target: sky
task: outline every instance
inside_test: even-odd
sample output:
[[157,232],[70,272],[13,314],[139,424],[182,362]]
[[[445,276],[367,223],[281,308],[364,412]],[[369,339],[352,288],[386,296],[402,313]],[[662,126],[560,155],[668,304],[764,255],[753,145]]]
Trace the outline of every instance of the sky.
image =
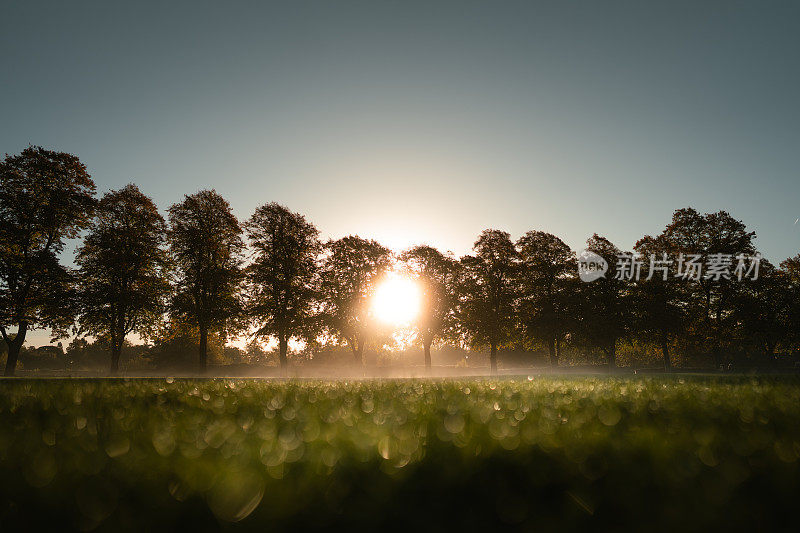
[[102,192],[134,182],[163,209],[202,188],[216,188],[244,220],[261,204],[275,200],[307,216],[329,238],[359,233],[397,249],[423,242],[464,255],[484,228],[505,229],[515,238],[532,228],[556,234],[577,251],[595,231],[627,250],[643,235],[660,233],[675,209],[691,206],[701,211],[727,210],[758,233],[757,247],[775,263],[800,251],[800,102],[800,5],[796,2],[692,2],[327,1],[278,2],[68,2],[6,1],[0,7],[0,153],[18,153],[30,143],[79,155]]

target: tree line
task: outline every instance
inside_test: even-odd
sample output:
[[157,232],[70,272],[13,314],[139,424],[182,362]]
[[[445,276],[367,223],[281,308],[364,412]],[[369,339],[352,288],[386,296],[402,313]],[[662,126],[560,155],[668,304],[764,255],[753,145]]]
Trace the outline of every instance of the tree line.
[[[413,328],[427,367],[431,366],[431,346],[450,343],[488,352],[492,372],[497,370],[499,352],[544,350],[555,367],[565,346],[601,354],[608,367],[616,367],[618,348],[627,342],[658,352],[668,371],[676,354],[703,354],[718,368],[741,356],[764,365],[775,361],[777,355],[797,355],[800,344],[800,254],[775,266],[762,259],[757,280],[729,277],[680,278],[675,264],[661,269],[674,275],[647,275],[653,265],[641,262],[642,276],[633,281],[609,274],[587,284],[579,279],[576,253],[555,235],[533,229],[514,241],[507,232],[487,228],[475,241],[472,254],[459,258],[422,244],[396,255],[378,242],[353,235],[323,242],[316,227],[303,216],[275,203],[261,204],[247,221],[238,220],[227,201],[214,190],[200,190],[168,208],[166,220],[151,199],[132,184],[96,197],[96,186],[77,156],[32,146],[15,155],[7,155],[0,165],[0,329],[7,348],[5,375],[13,375],[28,330],[49,327],[55,339],[73,334],[94,337],[108,348],[110,373],[117,373],[125,338],[133,332],[148,340],[183,333],[195,339],[197,371],[206,371],[209,337],[223,340],[244,331],[277,343],[280,366],[287,366],[290,340],[299,340],[310,351],[327,344],[347,346],[356,364],[362,364],[366,347],[384,342],[370,313],[369,300],[376,285],[390,270],[400,268],[421,287],[422,307]],[[641,237],[632,251],[642,256],[695,255],[703,260],[719,255],[755,254],[754,233],[725,211],[704,214],[687,208],[675,211],[671,222],[659,235]],[[594,234],[585,247],[613,266],[623,252],[605,237]],[[67,240],[81,238],[72,269],[58,261]]]

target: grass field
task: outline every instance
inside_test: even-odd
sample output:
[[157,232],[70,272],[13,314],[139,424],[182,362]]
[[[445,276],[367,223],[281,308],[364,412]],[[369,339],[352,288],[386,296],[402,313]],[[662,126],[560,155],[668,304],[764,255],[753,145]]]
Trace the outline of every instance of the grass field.
[[793,528],[800,491],[800,381],[790,377],[671,377],[556,377],[444,380],[283,381],[235,380],[8,380],[0,382],[0,531],[20,530],[34,525],[85,530],[224,529],[283,530],[330,526],[385,530],[570,529],[640,530],[761,529]]

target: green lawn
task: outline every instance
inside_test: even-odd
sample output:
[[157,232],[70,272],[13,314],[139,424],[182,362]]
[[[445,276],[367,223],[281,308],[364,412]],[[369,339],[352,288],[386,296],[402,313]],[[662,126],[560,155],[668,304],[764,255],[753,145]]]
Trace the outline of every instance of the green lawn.
[[0,389],[0,531],[34,525],[89,530],[195,529],[301,530],[308,527],[344,526],[356,529],[493,530],[499,528],[544,529],[720,529],[789,529],[800,494],[800,382],[794,377],[546,377],[503,379],[319,381],[206,380],[4,380]]

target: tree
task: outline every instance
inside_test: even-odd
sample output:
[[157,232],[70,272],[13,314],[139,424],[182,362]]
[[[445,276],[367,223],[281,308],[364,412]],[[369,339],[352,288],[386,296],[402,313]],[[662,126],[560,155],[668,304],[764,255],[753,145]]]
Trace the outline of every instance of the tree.
[[[7,155],[0,165],[0,334],[9,347],[4,375],[10,376],[14,374],[16,363],[28,329],[52,328],[54,337],[64,336],[73,319],[70,299],[72,278],[69,271],[58,262],[58,255],[63,249],[65,240],[77,237],[80,231],[88,225],[94,203],[95,186],[85,167],[76,156],[32,146],[13,156]],[[17,332],[13,335],[7,331],[8,327],[17,327]]]
[[248,316],[258,324],[257,336],[275,336],[278,341],[280,366],[286,367],[288,340],[294,337],[307,337],[311,333],[316,292],[317,260],[321,247],[318,238],[318,230],[300,214],[294,213],[276,203],[271,203],[258,208],[245,226],[253,252],[253,263],[246,269],[249,291],[247,310]]
[[78,307],[80,332],[94,336],[108,344],[111,350],[110,374],[118,372],[120,355],[127,335],[132,332],[147,334],[161,320],[169,287],[167,276],[167,257],[164,248],[166,225],[155,204],[132,183],[121,189],[106,193],[100,201],[89,234],[77,252],[76,261],[78,265]]
[[198,370],[205,373],[207,362],[209,332],[225,335],[241,318],[242,307],[239,292],[242,279],[242,255],[244,247],[241,235],[242,230],[227,201],[214,190],[203,190],[191,195],[185,196],[183,201],[170,207],[168,238],[172,260],[176,268],[176,282],[172,305],[173,312],[178,319],[192,322],[197,329],[199,340]]
[[774,364],[776,347],[790,336],[792,316],[792,309],[795,304],[795,296],[789,275],[785,270],[777,269],[766,260],[762,260],[758,279],[743,279],[735,296],[733,304],[735,321],[741,327],[744,342],[755,344],[762,352],[764,363]]
[[431,369],[431,346],[435,341],[444,337],[455,328],[455,311],[457,300],[455,288],[458,274],[458,262],[432,247],[422,245],[414,247],[402,254],[401,260],[405,261],[420,287],[422,306],[415,323],[418,338],[423,346],[425,367]]
[[605,237],[594,234],[587,242],[587,250],[601,256],[609,266],[609,270],[604,277],[580,285],[576,297],[575,313],[576,317],[575,332],[578,338],[591,347],[600,349],[606,356],[609,369],[613,370],[616,366],[616,353],[618,341],[627,333],[630,319],[628,294],[625,281],[617,278],[613,268],[622,252]]
[[670,352],[670,346],[673,340],[684,328],[685,321],[683,308],[686,294],[686,283],[676,277],[674,258],[670,259],[670,247],[663,235],[657,237],[645,236],[635,244],[634,249],[642,261],[641,277],[632,288],[633,328],[639,336],[656,343],[661,349],[665,372],[670,372],[672,367]]
[[245,356],[248,364],[263,364],[269,361],[271,353],[265,351],[256,338],[252,338],[245,347]]
[[517,241],[516,245],[520,259],[520,267],[518,271],[518,283],[520,292],[519,317],[527,337],[542,339],[547,345],[552,366],[558,366],[558,353],[561,341],[567,333],[570,317],[568,296],[573,285],[577,265],[575,255],[563,241],[554,235],[540,231],[530,231]]
[[781,269],[785,274],[789,285],[788,292],[790,299],[788,322],[789,329],[786,341],[787,346],[792,353],[797,354],[800,349],[800,254],[785,260],[779,265]]
[[[756,253],[752,242],[756,233],[747,231],[746,226],[724,211],[702,214],[691,208],[675,210],[671,222],[660,236],[672,254],[680,259],[682,253],[686,261],[682,267],[685,272],[687,261],[696,255],[697,263],[705,267],[711,257],[721,254],[734,258],[738,255],[752,256]],[[723,348],[734,338],[733,305],[739,283],[735,278],[725,277],[716,278],[707,276],[705,271],[701,271],[699,276],[686,278],[688,294],[685,302],[687,309],[690,329],[710,353],[716,367],[721,367]]]
[[466,256],[461,259],[462,274],[459,286],[459,318],[464,332],[474,347],[490,346],[490,366],[493,373],[497,371],[497,348],[511,338],[514,329],[515,303],[516,296],[515,285],[518,263],[518,255],[508,232],[488,229],[483,231],[473,246],[475,256]]
[[372,293],[376,283],[384,274],[390,265],[391,257],[389,250],[375,241],[361,238],[357,236],[349,236],[329,242],[327,246],[327,256],[324,260],[321,271],[321,318],[326,330],[349,346],[358,365],[363,364],[363,352],[369,332],[368,315],[368,300]]

